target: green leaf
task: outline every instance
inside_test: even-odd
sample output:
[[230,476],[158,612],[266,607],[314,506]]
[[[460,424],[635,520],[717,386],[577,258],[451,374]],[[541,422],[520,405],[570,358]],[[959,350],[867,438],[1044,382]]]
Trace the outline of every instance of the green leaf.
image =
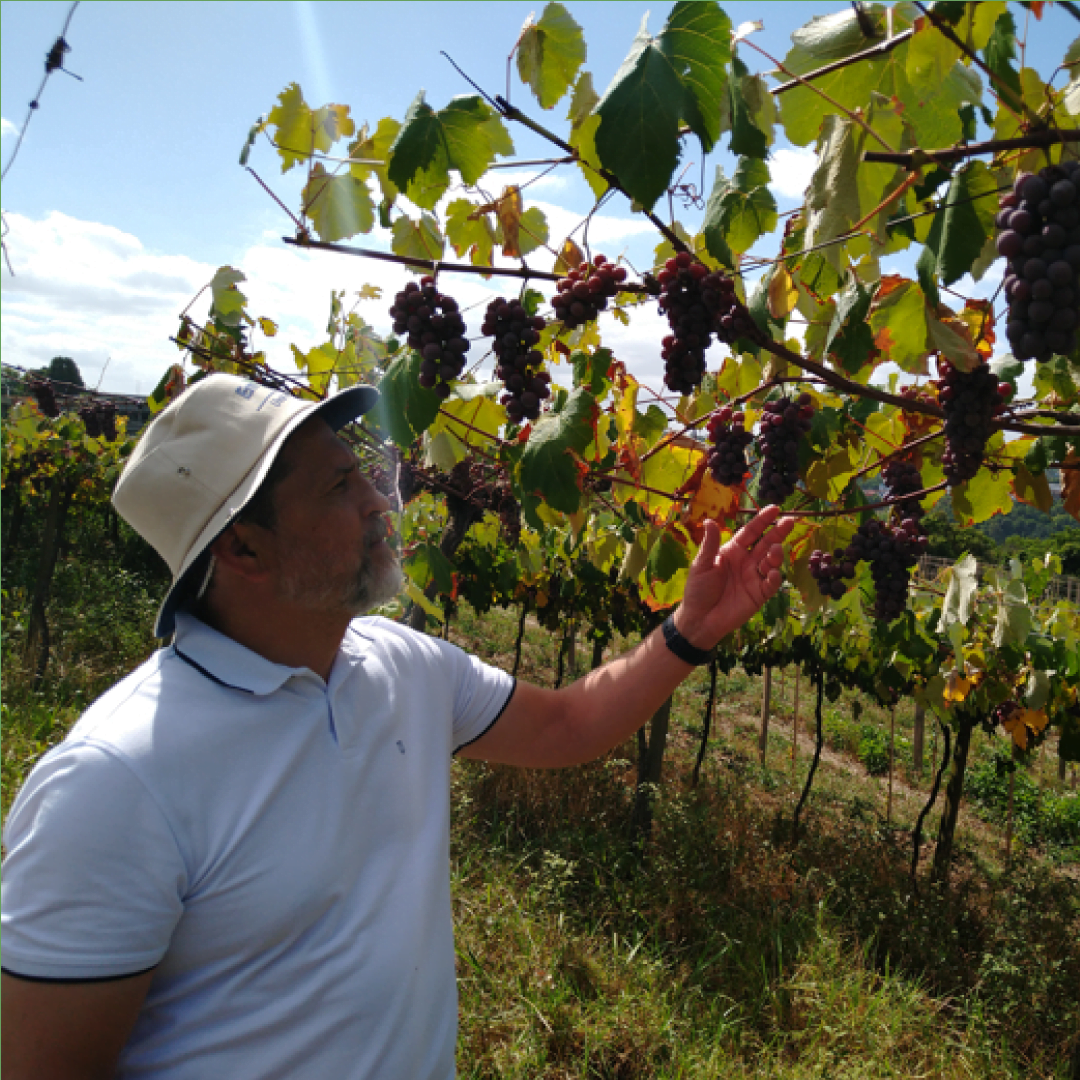
[[610,185],[597,172],[600,162],[595,143],[596,132],[600,123],[600,116],[594,111],[600,99],[594,90],[591,73],[582,72],[575,85],[567,118],[571,123],[571,131],[568,142],[578,153],[578,165],[584,178],[597,198],[603,195]]
[[922,254],[919,259],[920,271],[937,275],[945,286],[949,286],[969,272],[987,240],[993,235],[997,201],[993,197],[998,185],[988,167],[982,161],[974,161],[959,169],[954,175],[943,204],[936,213]]
[[408,449],[417,438],[432,425],[439,411],[440,401],[433,390],[421,387],[418,382],[421,356],[413,352],[393,360],[379,384],[380,397],[376,405],[365,417],[402,449]]
[[326,242],[333,242],[371,231],[375,220],[374,203],[366,183],[357,179],[350,173],[334,175],[328,174],[320,162],[312,170],[309,181],[302,191],[301,198],[305,213],[312,221],[320,239]]
[[645,209],[650,209],[667,188],[679,158],[678,128],[685,110],[683,85],[670,60],[658,43],[646,30],[646,15],[631,50],[595,110],[601,121],[594,139],[601,163],[617,176],[628,194]]
[[[1009,514],[1015,505],[1012,494],[1012,471],[1007,469],[1000,470],[996,475],[989,469],[983,468],[976,477],[952,489],[952,499],[954,515],[964,526],[971,526],[986,521],[999,514]],[[988,454],[1001,449],[1003,442],[1001,433],[997,431],[987,445]]]
[[928,355],[928,326],[925,297],[922,290],[912,282],[894,277],[886,277],[876,296],[870,317],[870,323],[876,345],[886,357],[911,374],[927,374],[926,360]]
[[531,207],[520,216],[518,228],[518,246],[521,257],[526,255],[546,244],[549,238],[549,231],[545,214],[537,207]]
[[350,173],[359,180],[366,180],[372,173],[377,177],[384,200],[389,204],[397,198],[398,188],[390,180],[388,174],[388,164],[391,147],[396,139],[401,127],[399,122],[391,118],[383,118],[379,122],[374,133],[369,135],[366,128],[362,129],[357,138],[349,148],[349,157],[361,161],[380,161],[382,165],[371,165],[356,163],[350,164]]
[[529,86],[542,108],[550,109],[561,99],[573,82],[581,65],[586,59],[586,47],[581,29],[561,3],[548,2],[538,23],[534,22],[531,15],[522,31],[518,44],[517,67],[522,82]]
[[681,570],[689,566],[690,560],[685,546],[666,529],[650,550],[647,563],[649,581],[654,582],[668,582]]
[[599,349],[592,353],[576,352],[571,357],[571,363],[574,369],[574,379],[575,385],[583,387],[599,399],[605,395],[609,386],[608,373],[613,357],[610,349]]
[[745,157],[739,159],[733,178],[729,181],[718,165],[713,188],[708,201],[702,230],[708,252],[729,265],[730,253],[741,254],[749,249],[761,236],[773,231],[777,223],[777,205],[768,185],[771,178],[767,164],[759,158]]
[[[855,124],[847,118],[833,115],[825,117],[822,124],[819,160],[807,191],[806,204],[807,223],[806,232],[806,247],[812,247],[827,243],[847,233],[860,216],[856,176],[860,166]],[[831,244],[823,250],[823,255],[841,275],[847,268],[847,258],[841,245]]]
[[456,170],[466,184],[475,184],[499,155],[513,153],[513,146],[500,117],[477,95],[454,98],[444,109],[437,113],[427,104],[421,91],[414,100],[389,151],[388,179],[421,209],[433,209],[450,184],[450,169]]
[[237,287],[238,283],[246,280],[245,274],[229,266],[222,266],[216,272],[211,282],[212,302],[212,314],[227,326],[236,327],[240,325],[247,298]]
[[434,218],[428,214],[422,214],[419,222],[405,216],[400,217],[394,221],[392,229],[392,250],[396,254],[408,257],[426,259],[437,261],[442,258],[445,247],[445,241]]
[[519,475],[521,488],[525,493],[537,495],[556,510],[569,514],[578,511],[581,498],[577,466],[571,451],[581,454],[593,439],[593,422],[596,412],[595,398],[580,386],[571,393],[563,409],[557,415],[542,419],[534,427],[522,454]]
[[967,554],[960,558],[952,568],[949,583],[943,603],[941,619],[941,625],[944,629],[955,623],[966,625],[974,608],[977,589],[977,562],[973,555]]
[[[1016,26],[1012,14],[1006,10],[996,20],[983,52],[987,66],[998,80],[1015,91],[1018,96],[1022,93],[1019,76],[1011,62],[1016,59]],[[987,4],[978,4],[977,8],[992,6]]]
[[716,3],[702,0],[680,0],[673,9],[659,39],[659,45],[679,77],[686,91],[681,117],[698,137],[705,153],[710,151],[720,136],[722,105],[727,89],[727,65],[731,57],[731,24],[729,18]]
[[772,120],[775,110],[772,99],[760,77],[749,75],[748,69],[735,57],[732,64],[734,78],[730,83],[730,103],[732,131],[730,149],[733,154],[764,159],[772,140]]
[[490,266],[493,262],[493,251],[496,238],[488,214],[478,213],[479,205],[461,197],[447,205],[445,217],[446,237],[458,255],[463,256],[467,251],[473,265]]
[[651,447],[660,437],[666,429],[668,421],[667,414],[655,404],[650,404],[644,413],[639,411],[635,413],[633,421],[633,432],[644,440],[647,446]]
[[836,356],[844,370],[850,374],[856,374],[866,363],[874,343],[874,334],[867,320],[874,293],[865,290],[858,278],[852,275],[850,285],[839,295],[834,315],[826,338],[825,351]]

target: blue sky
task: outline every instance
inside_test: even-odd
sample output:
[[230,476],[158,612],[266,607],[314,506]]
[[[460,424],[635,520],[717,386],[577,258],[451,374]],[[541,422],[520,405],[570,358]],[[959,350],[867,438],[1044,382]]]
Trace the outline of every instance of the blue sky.
[[[299,82],[309,103],[345,102],[358,122],[402,116],[420,88],[436,108],[470,88],[439,53],[444,50],[489,93],[505,93],[507,56],[530,13],[540,14],[544,3],[474,2],[113,2],[83,1],[72,19],[66,65],[82,82],[58,72],[49,82],[2,192],[14,278],[2,270],[4,360],[28,367],[59,353],[76,357],[88,382],[119,391],[147,393],[177,354],[167,340],[181,310],[221,263],[235,265],[248,274],[252,310],[283,322],[279,350],[291,339],[306,349],[322,340],[331,288],[357,289],[366,282],[398,289],[405,274],[377,263],[295,251],[280,243],[290,223],[237,162],[249,126],[291,81]],[[70,7],[68,2],[5,0],[0,5],[0,100],[5,164],[41,76],[43,60]],[[641,2],[567,2],[589,45],[587,66],[601,92],[616,72],[648,8]],[[815,15],[844,9],[846,3],[724,3],[734,24],[759,18],[765,25],[753,40],[778,57],[787,52],[791,32]],[[657,239],[651,228],[614,200],[594,228],[593,238],[604,252],[645,264]],[[566,175],[529,188],[526,199],[548,211],[553,239],[590,205],[587,190],[570,169]],[[660,318],[644,318],[612,339],[650,382],[659,377]],[[809,176],[810,156],[784,147],[780,136],[771,168],[781,209],[793,208]],[[1054,63],[1077,27],[1064,13],[1052,11],[1032,36]],[[250,163],[293,206],[298,186],[264,145]],[[463,303],[478,303],[500,286],[462,277],[453,284]],[[547,148],[517,127],[512,132],[520,158],[547,155]],[[388,329],[387,302],[365,303],[358,311],[379,329]],[[514,72],[510,97],[534,116],[545,118]],[[665,4],[652,8],[648,28],[658,33],[670,8]],[[722,152],[704,163],[707,190]],[[744,50],[751,70],[765,70],[768,62]],[[566,106],[558,106],[549,120],[558,129]],[[692,179],[700,178],[701,157],[693,155]]]

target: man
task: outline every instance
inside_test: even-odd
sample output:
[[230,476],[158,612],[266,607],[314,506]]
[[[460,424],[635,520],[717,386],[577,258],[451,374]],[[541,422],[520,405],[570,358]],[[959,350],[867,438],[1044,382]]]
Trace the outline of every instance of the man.
[[353,388],[316,405],[228,376],[214,374],[189,389],[148,428],[117,486],[114,503],[167,560],[175,576],[155,630],[173,641],[88,709],[63,744],[41,760],[13,807],[6,831],[3,901],[3,1073],[5,1079],[63,1077],[449,1078],[454,1070],[456,1003],[449,883],[449,764],[453,755],[533,767],[562,767],[594,759],[636,731],[725,634],[744,622],[780,586],[781,541],[792,525],[769,507],[721,548],[716,523],[709,523],[675,619],[631,652],[558,692],[518,682],[443,642],[384,620],[355,617],[396,594],[401,578],[384,519],[391,505],[361,473],[353,453],[334,432],[375,403],[371,388]]

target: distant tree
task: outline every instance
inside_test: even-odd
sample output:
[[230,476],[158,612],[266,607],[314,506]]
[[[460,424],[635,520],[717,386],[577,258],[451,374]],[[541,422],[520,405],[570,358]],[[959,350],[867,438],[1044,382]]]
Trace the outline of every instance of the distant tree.
[[78,366],[72,358],[63,356],[56,356],[46,366],[37,372],[56,382],[65,383],[78,388],[85,388],[85,384]]
[[995,563],[1002,561],[1002,553],[997,544],[977,528],[960,528],[949,509],[942,510],[943,500],[924,520],[928,536],[928,554],[954,560],[969,552],[980,561]]

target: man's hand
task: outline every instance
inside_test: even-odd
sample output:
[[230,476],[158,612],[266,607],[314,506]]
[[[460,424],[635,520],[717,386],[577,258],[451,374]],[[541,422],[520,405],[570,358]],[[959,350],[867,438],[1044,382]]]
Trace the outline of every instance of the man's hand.
[[709,650],[726,635],[742,625],[778,591],[783,580],[780,568],[783,562],[782,542],[794,525],[794,518],[780,518],[779,507],[769,506],[762,510],[721,547],[719,526],[713,521],[705,521],[705,537],[690,569],[682,603],[674,616],[679,633],[696,647]]

